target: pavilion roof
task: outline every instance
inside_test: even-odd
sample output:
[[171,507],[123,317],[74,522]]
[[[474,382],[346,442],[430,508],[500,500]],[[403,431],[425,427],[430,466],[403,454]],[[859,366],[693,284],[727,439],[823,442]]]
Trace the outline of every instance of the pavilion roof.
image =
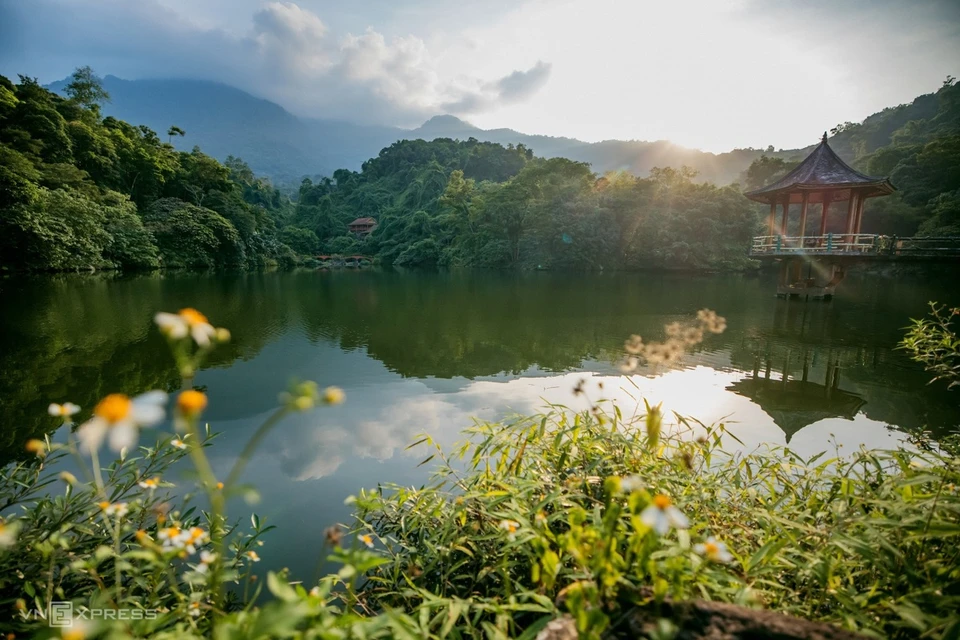
[[767,203],[782,203],[789,197],[789,203],[801,203],[804,191],[808,193],[808,203],[823,203],[824,193],[829,192],[830,201],[848,200],[852,189],[859,191],[864,198],[890,194],[896,189],[887,178],[868,176],[855,170],[843,161],[831,148],[824,133],[823,139],[813,152],[795,168],[778,181],[756,190],[743,194],[752,200]]
[[348,224],[348,226],[361,225],[376,224],[376,220],[371,217],[359,217],[353,221]]
[[830,418],[854,419],[865,402],[859,395],[838,389],[829,390],[823,385],[809,381],[795,380],[770,380],[747,377],[729,385],[726,389],[750,399],[764,411],[784,433],[788,444],[796,432],[808,425]]

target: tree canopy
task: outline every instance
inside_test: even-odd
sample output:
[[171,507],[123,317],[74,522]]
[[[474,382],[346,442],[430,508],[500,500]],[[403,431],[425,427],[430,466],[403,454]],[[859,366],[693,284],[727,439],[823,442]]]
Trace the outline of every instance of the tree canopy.
[[[278,222],[291,206],[268,182],[256,178],[241,160],[233,158],[225,165],[195,149],[189,153],[177,151],[150,129],[100,115],[99,105],[110,98],[89,66],[75,71],[64,98],[41,87],[34,79],[21,76],[17,84],[0,75],[0,269],[67,270],[97,268],[216,267],[255,267],[278,263],[291,264],[297,257],[278,239]],[[174,126],[167,134],[182,135],[183,131]]]

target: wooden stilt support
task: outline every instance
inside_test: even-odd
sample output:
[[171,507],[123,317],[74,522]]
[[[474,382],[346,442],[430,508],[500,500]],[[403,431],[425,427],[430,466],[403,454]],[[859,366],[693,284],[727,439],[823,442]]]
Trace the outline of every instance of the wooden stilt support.
[[783,202],[782,207],[783,211],[782,215],[780,235],[787,236],[788,225],[789,203],[789,198]]

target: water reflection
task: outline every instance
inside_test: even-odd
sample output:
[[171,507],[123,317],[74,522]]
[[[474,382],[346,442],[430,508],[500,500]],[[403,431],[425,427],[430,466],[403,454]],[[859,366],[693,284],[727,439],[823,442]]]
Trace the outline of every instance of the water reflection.
[[[223,435],[210,451],[218,473],[228,469],[244,443],[276,405],[277,395],[292,377],[345,388],[347,404],[286,419],[258,453],[243,478],[261,489],[264,501],[256,508],[267,522],[281,525],[264,552],[264,567],[302,567],[306,578],[322,528],[349,515],[343,497],[381,482],[420,484],[428,474],[404,447],[423,431],[451,444],[474,419],[491,420],[538,411],[549,402],[584,408],[570,390],[583,377],[593,398],[615,400],[629,413],[643,396],[706,422],[727,421],[745,448],[786,443],[806,455],[837,446],[890,446],[906,432],[928,429],[941,434],[960,423],[957,396],[927,384],[928,375],[893,349],[909,319],[925,313],[927,300],[960,304],[951,280],[849,278],[833,303],[804,303],[773,299],[771,282],[756,276],[653,276],[638,274],[595,275],[363,272],[222,275],[158,275],[130,278],[104,276],[0,280],[0,458],[21,456],[24,441],[57,427],[44,412],[49,401],[73,400],[88,411],[105,393],[179,388],[180,380],[151,321],[154,312],[195,305],[234,336],[195,379],[210,395],[209,423]],[[688,319],[701,307],[712,307],[728,318],[728,332],[708,338],[673,369],[646,370],[627,378],[618,374],[623,338],[634,333],[657,339],[666,323]],[[234,514],[249,512],[249,505],[230,505]]]

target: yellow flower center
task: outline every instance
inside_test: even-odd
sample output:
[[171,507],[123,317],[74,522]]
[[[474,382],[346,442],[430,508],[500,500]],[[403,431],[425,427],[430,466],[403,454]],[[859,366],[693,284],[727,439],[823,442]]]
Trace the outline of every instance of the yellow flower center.
[[653,498],[653,504],[659,509],[664,510],[669,507],[672,503],[670,497],[663,494],[659,494]]
[[85,635],[83,631],[78,629],[72,629],[70,630],[64,631],[61,637],[64,640],[85,640]]
[[180,316],[188,325],[193,326],[199,324],[209,324],[208,318],[194,308],[184,308],[179,311]]
[[98,505],[102,510],[105,510],[110,507],[110,503],[105,501],[101,502],[99,502]]
[[709,556],[713,556],[719,553],[720,550],[718,545],[716,543],[707,541],[704,545],[705,554]]
[[193,390],[186,390],[179,394],[177,401],[177,405],[180,412],[185,415],[192,416],[196,415],[203,411],[207,405],[207,398],[205,394],[199,391]]
[[110,394],[101,400],[96,406],[94,410],[94,414],[110,423],[115,423],[125,419],[129,416],[132,406],[132,402],[130,398],[124,394]]

